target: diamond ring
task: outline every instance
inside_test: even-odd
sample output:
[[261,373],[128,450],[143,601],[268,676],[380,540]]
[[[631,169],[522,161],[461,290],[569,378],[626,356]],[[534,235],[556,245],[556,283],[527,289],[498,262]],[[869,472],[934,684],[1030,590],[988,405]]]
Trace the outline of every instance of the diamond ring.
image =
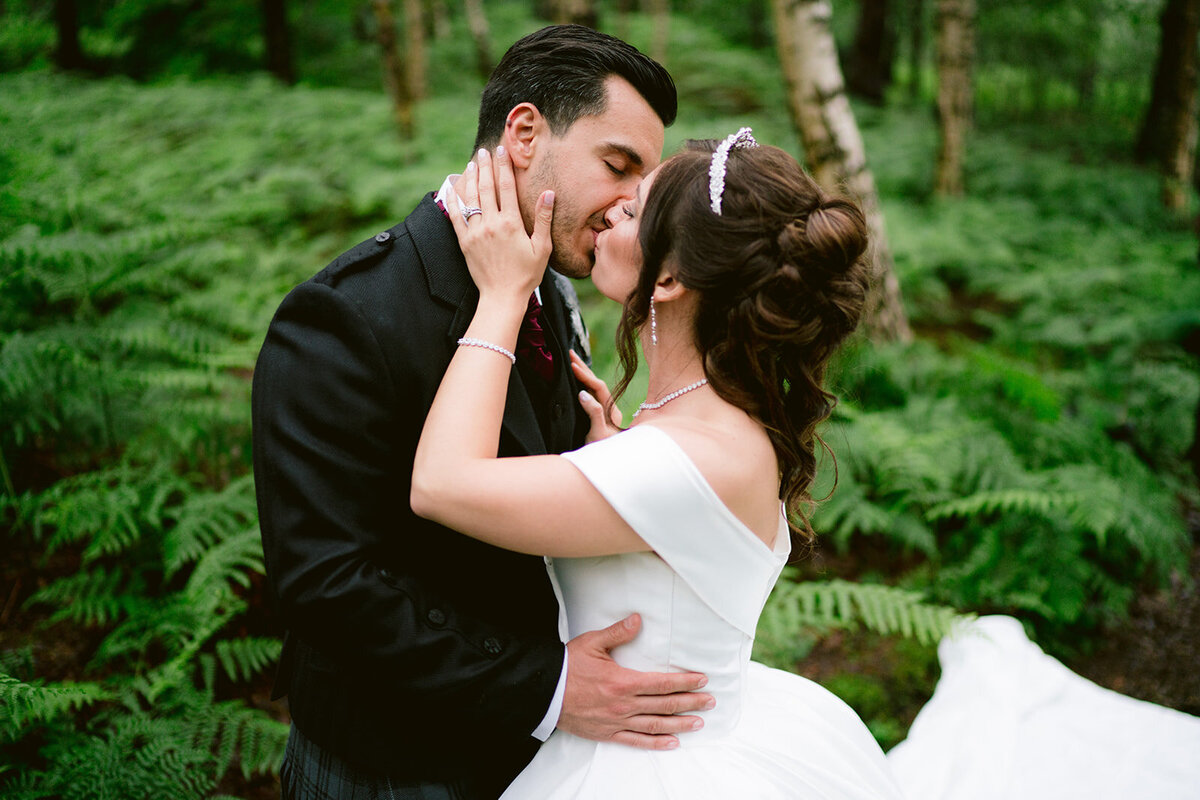
[[469,222],[470,218],[475,215],[482,215],[482,209],[478,207],[469,206],[461,208],[461,212],[464,222]]

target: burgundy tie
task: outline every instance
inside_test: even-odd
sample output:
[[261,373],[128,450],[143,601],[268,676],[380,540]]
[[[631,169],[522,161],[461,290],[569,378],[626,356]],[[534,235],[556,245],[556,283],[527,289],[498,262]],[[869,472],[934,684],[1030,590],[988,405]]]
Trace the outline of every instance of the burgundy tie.
[[544,330],[541,323],[542,307],[535,294],[531,294],[526,314],[519,333],[517,345],[517,356],[531,366],[546,383],[552,382],[554,370],[553,356],[547,345]]

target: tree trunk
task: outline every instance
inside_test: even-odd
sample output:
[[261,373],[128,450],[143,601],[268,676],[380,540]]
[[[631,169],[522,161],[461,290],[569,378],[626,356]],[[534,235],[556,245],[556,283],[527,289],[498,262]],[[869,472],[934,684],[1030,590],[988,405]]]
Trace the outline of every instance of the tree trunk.
[[596,28],[598,23],[598,17],[594,0],[556,0],[554,19],[557,24],[577,24],[589,27]]
[[390,0],[372,0],[372,7],[375,15],[381,52],[385,85],[392,100],[395,122],[402,137],[411,141],[414,135],[413,108],[413,99],[409,91],[408,72],[402,59],[397,50],[396,39],[396,28]]
[[440,40],[446,39],[451,33],[451,28],[449,12],[447,5],[446,0],[429,0],[429,10],[432,23],[431,30],[434,38]]
[[490,32],[487,18],[482,5],[482,0],[465,0],[465,8],[470,34],[474,44],[476,57],[476,69],[481,78],[485,81],[489,78],[494,67],[490,47]]
[[406,52],[405,62],[409,96],[414,100],[422,99],[427,96],[427,86],[425,44],[425,33],[422,8],[422,0],[404,0]]
[[888,24],[888,0],[861,0],[859,20],[849,61],[847,79],[848,88],[852,93],[877,105],[883,105],[885,91],[892,79],[892,61],[894,54],[894,37]]
[[294,85],[296,81],[291,53],[290,30],[288,25],[286,0],[260,0],[265,50],[266,69],[280,81],[287,85]]
[[630,32],[629,14],[637,8],[637,0],[616,0],[616,8],[615,6],[616,17],[615,30],[617,38],[628,41]]
[[831,9],[829,0],[772,0],[782,68],[789,92],[789,108],[804,147],[807,167],[820,185],[831,191],[843,187],[861,203],[868,224],[872,287],[864,319],[865,327],[874,339],[910,341],[913,336],[904,312],[874,178],[866,163],[864,144],[847,96],[830,25]]
[[1160,17],[1160,49],[1153,80],[1152,93],[1134,151],[1135,158],[1143,162],[1162,162],[1168,155],[1168,131],[1173,115],[1180,113],[1177,106],[1183,95],[1180,84],[1185,81],[1194,82],[1197,36],[1193,27],[1196,11],[1197,0],[1168,0]]
[[940,141],[934,180],[935,193],[945,196],[963,195],[963,169],[967,133],[971,124],[973,89],[971,70],[974,54],[974,0],[938,0],[937,45],[938,69],[938,85],[937,106]]
[[670,29],[670,0],[648,0],[647,9],[652,15],[654,23],[653,32],[653,40],[651,48],[651,57],[660,63],[666,63]]
[[[1180,16],[1178,28],[1171,32],[1172,48],[1178,48],[1178,73],[1174,75],[1163,119],[1163,137],[1161,159],[1163,204],[1166,208],[1179,211],[1187,206],[1187,190],[1194,167],[1196,144],[1197,68],[1197,39],[1200,35],[1200,0],[1182,0],[1168,3],[1168,8],[1177,5]],[[1168,42],[1164,28],[1163,50],[1166,50]]]
[[54,0],[54,13],[57,36],[57,43],[53,59],[58,68],[65,70],[77,70],[86,68],[87,64],[80,45],[79,34],[78,8],[76,0]]
[[920,96],[924,49],[925,15],[925,0],[907,0],[910,14],[909,25],[909,66],[910,72],[909,95],[911,100],[917,100]]

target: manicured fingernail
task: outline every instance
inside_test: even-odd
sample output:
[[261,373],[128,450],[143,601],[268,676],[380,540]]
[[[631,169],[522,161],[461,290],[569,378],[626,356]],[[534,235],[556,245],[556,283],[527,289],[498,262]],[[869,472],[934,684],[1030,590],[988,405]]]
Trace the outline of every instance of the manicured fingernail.
[[669,749],[672,750],[678,748],[679,744],[678,740],[672,739],[665,745],[665,749]]
[[474,170],[477,166],[473,160],[468,162],[468,164],[466,168],[466,172],[470,172]]
[[691,729],[694,731],[701,729],[704,725],[704,720],[698,719],[692,723]]
[[586,391],[581,391],[579,394],[579,398],[580,402],[586,404],[591,400],[591,395]]
[[552,207],[554,203],[555,196],[553,191],[547,191],[544,195],[544,199],[543,201],[546,207]]
[[478,158],[482,160],[488,158],[489,154],[486,148],[481,148],[478,152]]
[[706,686],[709,680],[705,677],[702,677],[698,683],[697,688],[702,688]]
[[496,153],[497,157],[504,156],[506,151],[503,145],[498,145],[496,149]]
[[711,698],[704,704],[703,709],[706,710],[710,710],[714,708],[716,704],[715,698]]

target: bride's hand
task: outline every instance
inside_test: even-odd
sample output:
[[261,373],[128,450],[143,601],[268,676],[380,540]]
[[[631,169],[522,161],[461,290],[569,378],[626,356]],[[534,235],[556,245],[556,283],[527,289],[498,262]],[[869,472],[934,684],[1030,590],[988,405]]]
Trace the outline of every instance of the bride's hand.
[[526,231],[519,207],[511,161],[504,148],[499,147],[493,159],[486,149],[480,150],[464,173],[462,197],[467,208],[475,212],[464,218],[458,190],[449,192],[447,198],[448,212],[471,275],[481,295],[510,293],[524,302],[542,280],[551,251],[550,232],[554,199],[552,191],[543,192],[538,200],[532,237]]
[[588,444],[619,432],[623,417],[619,408],[614,404],[611,409],[610,415],[606,417],[604,411],[611,397],[609,390],[604,381],[597,377],[582,359],[572,350],[570,354],[572,370],[581,384],[585,387],[585,391],[580,393],[580,404],[590,419],[591,426],[585,440]]

